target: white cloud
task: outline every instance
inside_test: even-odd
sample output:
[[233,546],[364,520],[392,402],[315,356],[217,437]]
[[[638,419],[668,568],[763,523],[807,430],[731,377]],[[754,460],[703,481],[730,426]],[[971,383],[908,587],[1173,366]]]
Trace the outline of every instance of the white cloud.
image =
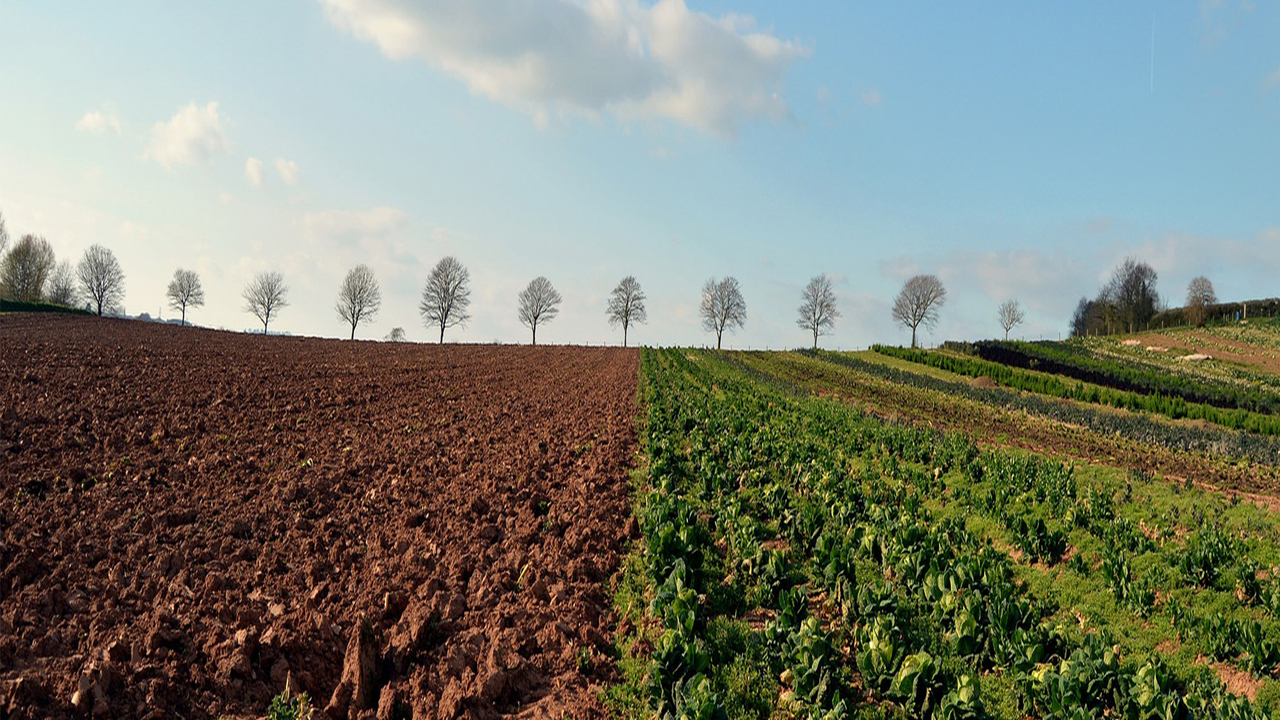
[[883,96],[879,90],[873,88],[861,94],[860,98],[863,104],[869,107],[879,107],[883,102]]
[[229,143],[221,128],[217,102],[211,102],[202,108],[193,103],[183,106],[168,122],[157,122],[153,128],[151,141],[143,157],[153,160],[167,169],[171,169],[176,165],[204,165],[211,161],[213,157],[229,151]]
[[222,191],[219,195],[219,202],[224,205],[231,205],[234,201],[234,196],[230,192],[226,191]]
[[283,158],[277,158],[275,164],[277,170],[283,182],[287,185],[292,186],[297,183],[299,176],[299,168],[295,162],[286,160]]
[[391,59],[419,58],[463,80],[473,92],[528,113],[539,125],[547,122],[550,113],[595,115],[610,111],[624,120],[662,118],[721,135],[733,135],[741,121],[758,118],[781,121],[789,114],[780,93],[790,61],[807,54],[807,48],[756,28],[753,19],[731,14],[718,18],[688,9],[683,0],[661,0],[650,7],[637,0],[550,0],[534,3],[523,0],[444,0],[421,4],[410,0],[320,0],[333,24],[377,46]]
[[245,168],[245,173],[246,179],[251,186],[256,187],[261,187],[263,183],[263,177],[264,165],[262,161],[256,158],[251,157],[246,161]]
[[377,206],[367,210],[357,211],[346,211],[332,210],[306,214],[302,219],[301,223],[307,234],[313,239],[347,245],[356,243],[363,240],[384,238],[396,232],[405,226],[407,218],[404,212],[396,208],[387,206]]
[[111,132],[118,136],[122,133],[119,119],[112,113],[100,110],[95,110],[87,113],[76,123],[76,130],[96,135],[100,135]]

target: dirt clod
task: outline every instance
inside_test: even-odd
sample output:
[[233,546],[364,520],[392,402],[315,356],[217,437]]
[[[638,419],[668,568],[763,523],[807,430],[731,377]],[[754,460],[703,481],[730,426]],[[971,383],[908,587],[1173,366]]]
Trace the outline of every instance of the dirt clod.
[[[376,717],[607,717],[597,697],[598,683],[614,671],[604,658],[587,677],[573,654],[585,625],[592,640],[611,635],[605,584],[627,546],[629,465],[635,450],[637,351],[619,349],[390,344],[256,336],[110,319],[5,313],[0,322],[0,718],[19,720],[53,717],[260,717],[286,682],[324,703],[347,682],[345,715]],[[568,629],[546,645],[539,638],[557,622]],[[352,633],[368,617],[371,642]],[[528,591],[535,579],[546,592]]]

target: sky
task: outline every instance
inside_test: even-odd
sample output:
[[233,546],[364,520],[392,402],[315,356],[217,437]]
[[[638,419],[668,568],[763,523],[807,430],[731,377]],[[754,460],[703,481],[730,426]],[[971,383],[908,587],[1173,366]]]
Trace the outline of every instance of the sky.
[[1128,255],[1153,265],[1165,300],[1179,306],[1192,276],[1208,275],[1222,301],[1280,296],[1280,3],[1221,0],[1099,3],[615,0],[375,0],[13,1],[0,4],[0,209],[12,238],[37,233],[73,263],[95,242],[112,249],[126,272],[125,311],[173,318],[164,290],[178,267],[200,273],[207,303],[189,314],[200,325],[238,330],[258,328],[240,294],[257,271],[282,272],[290,300],[271,329],[299,335],[348,336],[333,307],[343,275],[359,262],[372,266],[383,288],[382,310],[356,337],[377,340],[401,326],[411,340],[434,341],[417,310],[425,278],[439,258],[456,255],[472,274],[472,319],[447,337],[460,342],[528,342],[529,331],[517,321],[517,294],[534,276],[545,275],[565,298],[559,316],[539,331],[540,343],[619,343],[604,314],[608,293],[623,276],[635,275],[648,298],[648,322],[631,330],[631,341],[652,345],[715,344],[698,320],[699,291],[709,278],[737,277],[748,307],[745,327],[725,335],[726,348],[781,348],[812,342],[795,321],[802,287],[817,273],[833,277],[843,315],[823,346],[844,349],[911,339],[889,316],[894,296],[913,273],[936,273],[949,291],[936,328],[922,333],[923,343],[1001,336],[995,308],[1013,297],[1028,313],[1014,335],[1030,339],[1062,336],[1079,297],[1093,294]]

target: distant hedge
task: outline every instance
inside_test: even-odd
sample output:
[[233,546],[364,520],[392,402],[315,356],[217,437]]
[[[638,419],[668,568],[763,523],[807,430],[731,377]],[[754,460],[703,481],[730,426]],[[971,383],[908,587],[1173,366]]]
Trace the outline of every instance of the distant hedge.
[[[1280,298],[1269,298],[1236,302],[1207,305],[1205,318],[1208,323],[1218,322],[1233,323],[1247,313],[1249,319],[1280,316]],[[1190,324],[1186,307],[1170,308],[1159,313],[1148,323],[1148,329],[1171,327]]]
[[41,312],[92,315],[93,313],[81,308],[75,308],[51,303],[35,302],[24,302],[0,299],[0,312]]

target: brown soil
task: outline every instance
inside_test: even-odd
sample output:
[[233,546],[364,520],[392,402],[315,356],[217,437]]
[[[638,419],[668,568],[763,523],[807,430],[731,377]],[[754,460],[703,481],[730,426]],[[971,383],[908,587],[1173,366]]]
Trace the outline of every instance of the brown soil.
[[1266,680],[1257,678],[1248,672],[1241,670],[1223,662],[1212,662],[1206,657],[1202,655],[1196,657],[1196,664],[1210,666],[1214,671],[1229,693],[1247,698],[1251,701],[1255,700],[1258,692]]
[[1185,349],[1187,354],[1205,354],[1215,359],[1230,362],[1249,367],[1254,370],[1280,374],[1280,355],[1274,350],[1219,336],[1200,330],[1190,330],[1175,335],[1145,334],[1137,338],[1144,344],[1155,344],[1178,348],[1180,353]]
[[635,454],[636,350],[388,344],[254,336],[94,318],[12,314],[0,316],[0,717],[23,719],[55,716],[168,717],[260,716],[289,678],[334,717],[604,717],[596,692],[615,672],[606,658],[612,621],[603,588],[626,549],[629,513],[627,472]]

